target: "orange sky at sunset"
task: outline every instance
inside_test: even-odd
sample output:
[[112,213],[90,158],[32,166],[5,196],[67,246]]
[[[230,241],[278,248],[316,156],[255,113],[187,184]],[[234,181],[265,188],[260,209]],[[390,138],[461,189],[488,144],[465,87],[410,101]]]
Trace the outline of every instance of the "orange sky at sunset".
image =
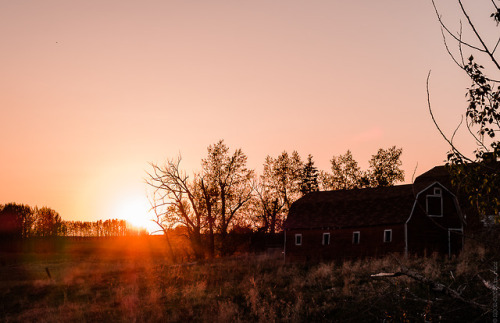
[[[209,145],[223,138],[231,150],[242,148],[249,158],[249,166],[260,173],[266,155],[276,156],[284,150],[297,150],[304,159],[311,153],[319,169],[329,170],[330,158],[350,150],[363,168],[378,149],[395,145],[404,149],[402,159],[408,183],[418,162],[417,175],[444,161],[448,148],[435,128],[428,113],[425,83],[431,69],[431,95],[436,117],[447,134],[452,133],[465,109],[465,89],[470,83],[447,55],[431,0],[329,1],[197,1],[21,0],[0,2],[0,103],[1,115],[0,138],[0,204],[15,202],[54,208],[66,220],[91,220],[126,217],[128,212],[147,207],[145,178],[151,161],[159,163],[182,153],[184,170],[197,171]],[[458,30],[458,17],[454,0],[437,0],[436,4],[453,30]],[[472,0],[463,2],[475,15],[482,9]],[[494,27],[487,9],[484,20]],[[471,144],[462,144],[466,151],[473,151]]]

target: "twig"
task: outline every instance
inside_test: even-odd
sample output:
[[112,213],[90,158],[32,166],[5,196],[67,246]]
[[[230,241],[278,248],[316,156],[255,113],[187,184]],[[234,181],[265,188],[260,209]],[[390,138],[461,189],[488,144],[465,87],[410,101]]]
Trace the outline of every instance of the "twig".
[[479,274],[477,275],[485,287],[489,289],[490,290],[494,291],[498,291],[499,290],[498,286],[494,286],[496,285],[490,282],[483,279]]
[[458,0],[458,2],[464,15],[469,23],[470,26],[474,32],[477,38],[483,46],[484,50],[482,50],[476,49],[478,50],[487,53],[490,58],[499,70],[500,66],[493,54],[494,53],[490,51],[480,35],[476,29],[469,16],[464,8],[461,0]]
[[459,155],[465,160],[470,162],[474,162],[473,161],[460,152],[454,145],[452,141],[445,135],[439,126],[436,120],[432,111],[430,98],[429,81],[431,73],[431,71],[429,71],[426,82],[427,97],[429,112],[431,116],[431,118],[436,127],[441,135],[450,146],[452,148],[453,152]]
[[447,27],[442,20],[438,10],[435,4],[434,0],[432,0],[432,3],[437,16],[439,22],[444,30],[459,43],[471,48],[480,52],[485,52],[485,50],[472,45],[466,42],[465,42],[460,38],[454,35]]

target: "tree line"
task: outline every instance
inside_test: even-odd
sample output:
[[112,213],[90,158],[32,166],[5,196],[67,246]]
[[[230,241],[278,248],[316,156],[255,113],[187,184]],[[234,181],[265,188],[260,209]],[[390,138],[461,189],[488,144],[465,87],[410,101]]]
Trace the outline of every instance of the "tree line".
[[0,205],[0,239],[5,240],[12,240],[36,237],[75,236],[84,237],[104,237],[146,234],[145,230],[132,229],[125,220],[111,219],[103,221],[101,220],[93,222],[71,221],[63,221],[60,215],[54,210],[48,207],[31,207],[25,204],[9,203],[4,205]]
[[63,227],[60,215],[53,209],[46,207],[39,208],[35,207],[33,208],[24,204],[9,203],[5,205],[0,205],[0,227],[1,237],[4,239],[15,239],[35,237],[45,237],[61,235]]
[[126,220],[118,219],[106,219],[108,220],[88,221],[63,221],[63,236],[74,237],[113,237],[124,236],[147,235],[148,233],[146,229],[142,228],[133,228]]
[[250,227],[259,231],[273,234],[282,230],[283,222],[292,203],[302,196],[315,191],[390,186],[399,181],[404,181],[404,172],[400,169],[402,149],[394,147],[379,150],[370,160],[368,170],[361,170],[349,150],[344,155],[334,156],[331,160],[331,172],[321,171],[316,168],[312,154],[304,161],[296,150],[290,154],[285,151],[276,157],[267,156],[264,161],[262,174],[258,177],[253,170],[247,168],[247,157],[241,149],[236,149],[232,153],[223,140],[207,147],[207,156],[201,160],[200,170],[189,175],[181,167],[181,157],[170,159],[161,165],[151,163],[152,170],[148,173],[147,183],[154,189],[151,198],[155,216],[154,221],[165,234],[168,243],[167,231],[180,225],[185,227],[195,257],[213,257],[217,254],[224,255],[230,250],[228,233],[235,228]]

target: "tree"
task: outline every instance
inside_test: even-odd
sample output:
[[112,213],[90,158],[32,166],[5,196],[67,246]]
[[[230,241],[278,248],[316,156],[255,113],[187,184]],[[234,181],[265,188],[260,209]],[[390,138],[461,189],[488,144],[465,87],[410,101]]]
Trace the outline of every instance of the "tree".
[[207,189],[207,193],[214,197],[210,203],[211,219],[216,227],[221,239],[221,250],[224,255],[228,249],[226,245],[226,239],[229,229],[231,229],[232,224],[241,212],[243,208],[252,197],[252,189],[254,172],[246,167],[247,157],[241,149],[237,149],[230,155],[228,146],[221,140],[216,144],[208,146],[208,154],[206,158],[202,160],[202,183]]
[[353,157],[350,149],[343,155],[335,156],[331,159],[332,169],[332,174],[324,173],[320,173],[321,182],[324,189],[334,190],[347,189],[351,189],[367,187],[378,187],[391,186],[400,181],[404,181],[404,171],[399,168],[402,164],[400,157],[402,153],[402,148],[397,148],[394,146],[388,149],[379,149],[377,154],[373,155],[369,162],[369,169],[366,171],[361,170],[357,162]]
[[313,156],[309,153],[307,161],[304,165],[302,172],[302,176],[300,189],[302,194],[305,195],[309,193],[314,192],[319,190],[319,186],[318,179],[319,174],[318,170],[314,165]]
[[[241,214],[245,206],[252,196],[252,187],[253,171],[246,168],[247,156],[238,148],[233,154],[229,154],[229,149],[221,139],[217,144],[208,146],[208,156],[202,160],[202,169],[200,173],[195,173],[191,179],[184,171],[180,170],[180,157],[176,160],[169,160],[163,167],[152,163],[153,172],[149,173],[148,184],[154,189],[152,199],[152,207],[156,215],[154,221],[166,235],[168,230],[179,225],[185,226],[187,231],[190,243],[196,258],[202,258],[207,251],[211,258],[215,253],[215,234],[219,234],[222,246],[221,250],[223,254],[227,251],[226,240],[228,232]],[[203,240],[203,236],[208,230],[209,242],[208,248]]]
[[268,156],[265,158],[263,173],[259,178],[259,182],[255,190],[257,199],[257,209],[255,210],[258,220],[262,224],[261,230],[265,232],[274,233],[282,229],[282,224],[291,205],[300,195],[300,187],[301,175],[303,167],[300,157],[295,150],[290,157],[286,151],[285,151],[276,158]]
[[[453,184],[463,193],[467,196],[470,202],[477,210],[479,214],[498,214],[500,207],[500,172],[497,161],[500,151],[500,143],[496,138],[496,134],[500,129],[500,114],[499,110],[500,94],[499,78],[500,64],[496,51],[500,42],[500,37],[490,38],[488,34],[480,32],[468,11],[460,0],[457,1],[471,37],[467,39],[462,38],[464,34],[461,23],[459,33],[453,33],[444,22],[434,0],[432,2],[442,31],[445,48],[453,61],[471,79],[471,86],[465,91],[468,103],[465,112],[465,124],[476,145],[476,149],[471,156],[459,150],[454,142],[454,135],[450,137],[445,135],[435,120],[431,108],[429,88],[429,82],[430,72],[427,81],[428,106],[431,116],[440,133],[450,146],[448,161]],[[500,22],[500,9],[495,0],[491,0],[491,11],[483,15],[489,15],[492,28],[498,27]],[[448,44],[450,40],[457,45],[458,53],[452,53]]]
[[402,148],[397,148],[394,146],[387,149],[379,149],[376,155],[373,155],[369,162],[370,166],[365,178],[367,178],[371,187],[383,187],[392,186],[399,181],[404,181],[404,171],[399,168],[402,164],[400,159],[402,152]]
[[359,188],[363,186],[363,173],[358,165],[357,161],[354,159],[350,150],[347,150],[346,154],[332,157],[331,162],[332,175],[330,178],[330,189],[334,190]]
[[156,216],[153,221],[161,228],[168,240],[167,230],[178,225],[182,225],[186,227],[189,240],[195,257],[199,259],[203,257],[204,251],[201,232],[204,225],[204,220],[200,206],[200,202],[196,197],[195,191],[197,187],[185,172],[180,169],[181,157],[176,160],[169,160],[162,166],[151,163],[153,170],[149,175],[147,182],[154,190],[151,204]]
[[60,215],[54,210],[50,208],[46,207],[39,208],[35,207],[34,213],[36,218],[34,232],[36,236],[43,237],[54,237],[60,235],[62,230],[62,221]]
[[200,189],[193,191],[196,193],[197,191],[197,197],[200,202],[200,206],[205,214],[206,222],[208,226],[209,242],[209,257],[212,258],[215,256],[215,242],[216,220],[217,202],[218,192],[213,182],[207,181],[202,177],[197,182],[197,187]]
[[33,209],[27,205],[13,203],[9,203],[3,206],[0,205],[0,235],[5,238],[19,239],[23,238],[27,238],[31,236],[33,223],[35,219],[35,215]]

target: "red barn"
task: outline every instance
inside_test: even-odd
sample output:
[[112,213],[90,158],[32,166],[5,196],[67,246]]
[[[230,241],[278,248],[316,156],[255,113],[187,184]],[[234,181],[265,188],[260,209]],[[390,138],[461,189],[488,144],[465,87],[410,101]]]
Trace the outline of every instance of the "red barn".
[[285,234],[285,261],[316,261],[381,255],[389,253],[418,254],[437,252],[449,255],[459,252],[463,246],[463,234],[464,220],[455,195],[439,182],[435,181],[424,187],[412,184],[387,187],[332,191],[313,192],[297,200],[292,206],[284,224]]

